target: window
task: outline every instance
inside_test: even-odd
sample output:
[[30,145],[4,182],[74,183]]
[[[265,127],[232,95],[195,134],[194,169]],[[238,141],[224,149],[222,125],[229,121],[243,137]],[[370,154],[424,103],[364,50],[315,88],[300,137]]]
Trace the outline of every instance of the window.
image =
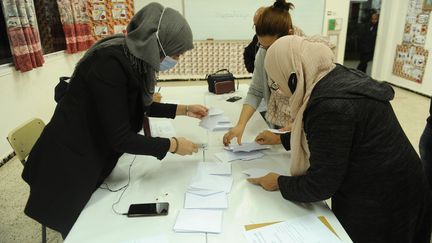
[[3,13],[2,7],[0,5],[0,65],[13,62],[12,61],[12,57],[9,42],[8,35],[7,35],[5,19]]
[[[63,31],[63,27],[60,18],[57,1],[47,0],[34,0],[35,11],[43,54],[47,54],[67,49],[66,48],[65,35]],[[3,8],[0,3],[0,65],[3,64],[12,63],[12,57],[5,19],[4,16]]]

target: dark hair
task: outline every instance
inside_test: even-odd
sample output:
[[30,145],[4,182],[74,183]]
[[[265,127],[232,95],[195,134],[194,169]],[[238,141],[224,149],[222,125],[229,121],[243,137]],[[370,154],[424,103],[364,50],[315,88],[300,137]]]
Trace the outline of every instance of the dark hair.
[[265,8],[265,9],[259,17],[255,26],[256,30],[256,34],[259,36],[263,36],[268,35],[281,37],[289,34],[289,30],[293,29],[291,17],[289,11],[294,8],[293,4],[284,0],[276,0],[273,5]]

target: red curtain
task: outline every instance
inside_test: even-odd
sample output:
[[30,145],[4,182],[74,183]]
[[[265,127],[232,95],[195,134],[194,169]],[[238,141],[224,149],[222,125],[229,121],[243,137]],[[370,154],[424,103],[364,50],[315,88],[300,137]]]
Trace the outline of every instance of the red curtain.
[[9,40],[11,46],[11,50],[15,67],[18,70],[24,72],[43,65],[44,61],[36,18],[34,4],[32,0],[1,0],[6,23]]
[[93,38],[89,20],[86,10],[86,0],[57,0],[61,21],[63,25],[63,28],[66,39],[66,53],[74,53],[85,50],[92,46],[95,40]]

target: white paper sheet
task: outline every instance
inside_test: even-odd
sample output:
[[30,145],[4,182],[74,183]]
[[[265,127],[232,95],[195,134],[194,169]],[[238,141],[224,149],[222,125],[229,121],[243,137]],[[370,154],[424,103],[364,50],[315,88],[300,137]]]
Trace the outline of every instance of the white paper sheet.
[[198,169],[197,173],[200,173],[210,175],[231,175],[232,173],[231,164],[229,163],[222,163],[216,162],[218,163],[212,162],[202,162],[198,164]]
[[225,192],[221,192],[205,196],[202,196],[191,193],[186,192],[185,197],[184,208],[189,209],[224,209],[228,208],[228,203],[227,196]]
[[263,157],[265,155],[264,154],[258,151],[246,152],[239,152],[233,153],[235,152],[227,151],[226,150],[218,153],[216,153],[214,154],[216,158],[220,160],[222,162],[227,163],[225,162],[230,162],[236,160],[251,160]]
[[205,117],[200,121],[199,125],[202,127],[211,131],[225,130],[229,129],[234,126],[233,125],[228,117],[227,117],[222,114],[217,114],[219,115],[207,116]]
[[325,227],[319,219],[314,215],[309,215],[292,219],[279,223],[243,232],[249,243],[286,243],[290,242],[303,243],[336,243],[341,242],[329,229]]
[[209,190],[205,189],[193,188],[189,187],[188,189],[187,187],[187,192],[197,195],[204,196],[206,196],[222,192],[226,193],[222,190],[217,191],[215,190]]
[[187,232],[196,233],[200,232],[217,233],[221,233],[222,225],[222,219],[223,211],[219,210],[190,209],[181,209],[177,217],[175,224],[173,228],[175,232],[181,232],[185,233]]
[[192,180],[191,184],[188,186],[191,188],[208,190],[215,191],[223,191],[227,193],[229,193],[231,190],[233,179],[232,177],[221,176],[211,175],[201,175],[197,174]]
[[269,131],[276,134],[284,134],[290,132],[288,131],[281,131],[277,129],[269,129],[271,128],[267,129]]
[[220,109],[212,107],[210,107],[208,111],[208,114],[209,116],[220,115],[224,113],[224,111]]
[[250,142],[248,143],[242,143],[241,145],[235,144],[231,144],[228,146],[224,147],[224,149],[229,150],[230,150],[233,152],[248,152],[261,150],[268,149],[271,147],[268,145],[261,145],[255,142]]

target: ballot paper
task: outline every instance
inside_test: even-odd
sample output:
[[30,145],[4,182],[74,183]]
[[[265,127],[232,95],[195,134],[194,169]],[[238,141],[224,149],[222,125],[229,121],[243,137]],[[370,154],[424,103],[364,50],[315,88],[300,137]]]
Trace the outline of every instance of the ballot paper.
[[190,209],[181,209],[177,217],[175,224],[173,228],[175,232],[190,233],[205,233],[203,232],[212,233],[221,233],[222,227],[222,221],[223,211],[219,210]]
[[247,160],[251,160],[260,158],[264,156],[264,154],[258,151],[246,152],[234,152],[226,150],[218,153],[216,153],[214,154],[216,158],[225,163],[237,160],[242,160],[246,161]]
[[192,190],[195,189],[200,189],[214,191],[222,191],[228,194],[231,190],[233,179],[232,177],[221,176],[213,175],[209,175],[197,174],[192,180],[192,181],[189,186]]
[[269,131],[276,134],[285,134],[291,132],[289,131],[281,131],[277,129],[269,129],[271,128],[267,129]]
[[230,163],[210,162],[202,162],[198,164],[198,168],[197,173],[205,174],[210,175],[230,175],[232,174],[231,165]]
[[190,187],[188,189],[187,187],[187,192],[193,194],[197,195],[204,196],[210,195],[222,192],[226,193],[222,190],[216,190],[206,189],[202,189]]
[[248,143],[242,143],[241,145],[235,144],[230,144],[229,146],[225,146],[224,149],[229,150],[233,152],[248,152],[261,150],[268,149],[271,147],[268,145],[261,145],[255,142],[250,142]]
[[202,196],[203,195],[197,195],[186,191],[185,196],[184,208],[189,209],[224,209],[228,208],[228,203],[227,194],[224,192],[219,192],[214,194]]
[[222,114],[219,114],[215,115],[209,115],[205,117],[200,121],[199,125],[202,127],[211,131],[216,131],[227,130],[233,127],[233,125],[229,118],[225,116]]
[[212,107],[210,107],[208,111],[208,114],[209,116],[220,115],[224,113],[224,111],[220,109]]
[[172,125],[171,121],[161,120],[154,120],[152,119],[150,123],[150,127],[152,136],[155,137],[163,137],[167,138],[174,137],[176,136],[176,132],[173,125]]
[[249,243],[271,243],[275,242],[282,243],[294,242],[299,243],[335,243],[342,242],[314,215],[309,213],[309,215],[292,219],[282,222],[250,230],[244,232],[245,237]]

